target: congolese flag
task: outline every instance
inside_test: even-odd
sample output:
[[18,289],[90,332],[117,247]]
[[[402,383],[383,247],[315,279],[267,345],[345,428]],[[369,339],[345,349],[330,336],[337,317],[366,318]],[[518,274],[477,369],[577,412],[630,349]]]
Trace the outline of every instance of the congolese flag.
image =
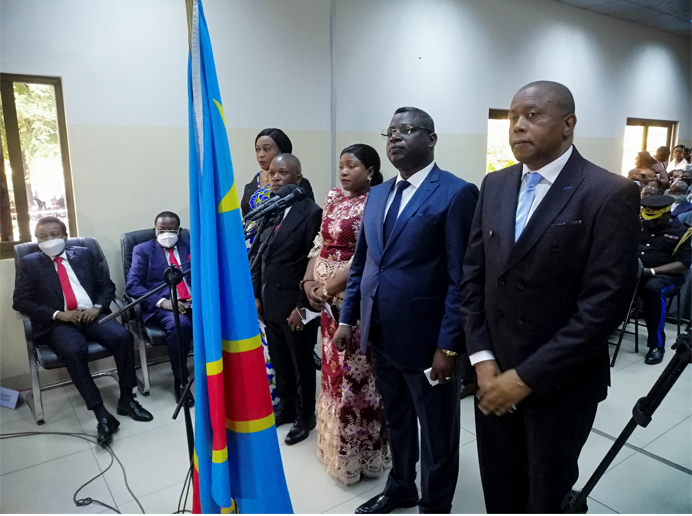
[[223,111],[209,35],[200,0],[192,0],[190,55],[188,70],[189,106],[190,191],[194,350],[196,403],[193,513],[291,513],[292,509],[281,460],[257,318]]

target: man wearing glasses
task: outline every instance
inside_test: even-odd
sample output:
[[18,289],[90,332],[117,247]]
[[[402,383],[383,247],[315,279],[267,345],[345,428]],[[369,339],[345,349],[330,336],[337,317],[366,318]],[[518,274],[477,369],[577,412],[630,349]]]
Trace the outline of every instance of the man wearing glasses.
[[[359,507],[355,513],[388,513],[398,508],[419,505],[420,512],[450,513],[458,474],[460,423],[460,375],[456,372],[459,353],[464,353],[464,335],[459,309],[459,288],[465,251],[478,193],[477,187],[441,169],[434,163],[434,150],[437,140],[432,118],[419,108],[405,107],[396,111],[388,129],[381,134],[387,141],[387,155],[400,174],[391,180],[372,188],[365,209],[334,343],[340,349],[353,346],[352,327],[361,320],[361,352],[366,354],[370,342],[374,370],[383,399],[393,463],[384,491]],[[419,500],[416,484],[416,463],[419,457],[418,420],[421,428],[421,480],[422,496]]]
[[[133,250],[131,267],[128,274],[126,289],[127,294],[134,298],[140,297],[163,282],[164,271],[171,265],[181,266],[186,272],[189,268],[190,241],[180,237],[180,219],[176,213],[165,211],[155,217],[155,238],[137,245]],[[186,380],[188,374],[187,367],[181,372],[186,378],[181,378],[179,367],[179,352],[172,303],[169,290],[165,288],[160,295],[153,295],[141,304],[144,322],[150,321],[163,329],[166,334],[167,347],[174,378],[174,390],[176,402],[180,401],[182,380]],[[186,358],[192,338],[191,289],[187,275],[183,282],[177,286],[178,304],[182,349]],[[186,403],[191,407],[195,403],[189,390],[186,397]]]

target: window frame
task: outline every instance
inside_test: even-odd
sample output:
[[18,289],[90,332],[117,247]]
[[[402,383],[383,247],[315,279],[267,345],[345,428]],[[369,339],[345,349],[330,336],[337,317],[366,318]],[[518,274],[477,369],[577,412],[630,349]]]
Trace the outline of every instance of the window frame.
[[662,120],[627,117],[626,126],[640,126],[644,128],[642,135],[641,150],[643,151],[647,149],[648,131],[648,127],[663,127],[668,129],[668,135],[666,145],[668,148],[672,149],[678,122],[676,121]]
[[25,75],[21,74],[0,73],[0,93],[2,100],[9,158],[12,174],[15,207],[19,234],[17,240],[0,242],[0,259],[14,258],[14,247],[22,243],[31,242],[29,208],[26,193],[25,173],[22,155],[13,84],[18,82],[23,83],[50,85],[54,87],[55,93],[57,123],[65,190],[65,203],[69,221],[68,231],[70,237],[78,237],[75,213],[74,193],[72,184],[72,180],[62,84],[61,77]]

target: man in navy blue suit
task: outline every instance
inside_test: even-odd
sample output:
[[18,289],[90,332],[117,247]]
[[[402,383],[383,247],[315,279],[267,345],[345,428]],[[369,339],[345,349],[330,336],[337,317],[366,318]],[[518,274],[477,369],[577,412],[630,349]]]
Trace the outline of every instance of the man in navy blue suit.
[[117,409],[119,415],[128,415],[138,421],[151,421],[154,417],[134,399],[132,392],[136,384],[133,351],[133,338],[129,331],[114,320],[102,326],[97,322],[103,318],[115,296],[115,286],[90,250],[82,247],[65,247],[67,232],[65,224],[57,217],[45,217],[37,222],[35,233],[41,251],[30,254],[19,260],[13,302],[13,309],[30,316],[36,341],[46,343],[65,364],[75,386],[85,401],[87,408],[94,412],[97,419],[98,443],[107,445],[120,424],[105,408],[98,389],[91,376],[88,364],[88,341],[96,341],[112,352],[116,363],[121,391]]
[[686,182],[679,180],[671,184],[669,192],[675,201],[671,208],[671,218],[676,218],[680,215],[692,211],[692,203],[687,198],[689,188]]
[[[190,243],[187,239],[180,238],[180,220],[178,215],[172,212],[164,211],[155,217],[155,238],[137,245],[133,250],[131,267],[128,273],[126,291],[131,297],[138,298],[162,283],[165,270],[172,264],[180,266],[186,271],[190,267],[185,265],[189,261]],[[174,378],[174,390],[176,402],[180,402],[181,384],[185,384],[188,374],[187,366],[181,371],[179,365],[180,357],[174,319],[173,308],[169,290],[163,290],[160,295],[155,295],[145,300],[142,304],[143,319],[145,323],[149,321],[161,327],[166,333],[167,347]],[[183,360],[186,360],[192,338],[191,293],[188,275],[177,287],[178,304]],[[190,407],[195,404],[192,395],[189,390],[185,401]]]
[[[399,173],[396,178],[372,188],[365,209],[340,317],[340,326],[334,337],[335,345],[341,349],[353,345],[352,326],[361,320],[361,353],[371,344],[374,370],[383,399],[394,465],[383,492],[359,507],[355,513],[388,513],[397,508],[419,505],[420,512],[450,513],[458,474],[459,458],[461,375],[456,374],[458,354],[465,352],[464,335],[459,309],[462,264],[478,194],[477,187],[441,169],[434,163],[434,150],[437,140],[433,119],[419,108],[405,107],[396,111],[389,127],[382,135],[387,138],[387,155]],[[418,419],[421,427],[421,500],[415,483],[418,454]],[[430,379],[440,385],[431,385],[424,371],[431,368]]]

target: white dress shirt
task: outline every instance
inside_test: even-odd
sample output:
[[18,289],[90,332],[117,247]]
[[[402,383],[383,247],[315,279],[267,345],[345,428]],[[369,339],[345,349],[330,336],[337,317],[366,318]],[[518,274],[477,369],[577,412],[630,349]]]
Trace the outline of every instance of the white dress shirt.
[[[532,171],[525,164],[523,165],[521,185],[519,194],[519,198],[526,189],[528,184],[527,173],[541,173],[542,179],[535,187],[535,194],[534,199],[527,217],[527,223],[540,203],[541,203],[548,191],[559,175],[572,153],[573,146],[570,146],[568,150],[555,160],[538,170]],[[473,366],[480,362],[490,360],[495,360],[494,352],[487,350],[474,353],[469,356],[469,360]]]
[[689,166],[690,164],[683,158],[680,162],[676,164],[673,158],[671,158],[668,165],[667,170],[668,173],[670,173],[674,170],[681,170],[685,171],[689,170]]
[[[434,161],[419,171],[415,173],[406,180],[411,184],[402,193],[401,202],[397,219],[405,207],[415,193],[425,180],[434,166],[436,165]],[[396,186],[405,179],[398,173],[394,187],[390,193],[387,201],[383,220],[385,219],[396,193]]]
[[[65,251],[55,258],[62,258],[62,264],[65,268],[73,291],[77,302],[77,310],[85,310],[93,308],[93,303],[89,296],[79,281],[67,258]],[[57,274],[58,269],[58,265],[55,261],[55,259],[51,259]],[[53,319],[55,320],[57,315],[60,311],[59,310],[53,313]],[[64,311],[67,311],[67,307],[64,305]]]
[[[177,245],[173,247],[173,253],[179,265],[184,263],[181,261],[177,246]],[[172,262],[170,258],[170,254],[167,249],[161,247],[166,259],[166,262],[170,265]],[[192,291],[189,285],[186,276],[183,280],[191,296]],[[161,303],[167,300],[166,298],[162,298],[157,302],[156,306],[160,308]]]

